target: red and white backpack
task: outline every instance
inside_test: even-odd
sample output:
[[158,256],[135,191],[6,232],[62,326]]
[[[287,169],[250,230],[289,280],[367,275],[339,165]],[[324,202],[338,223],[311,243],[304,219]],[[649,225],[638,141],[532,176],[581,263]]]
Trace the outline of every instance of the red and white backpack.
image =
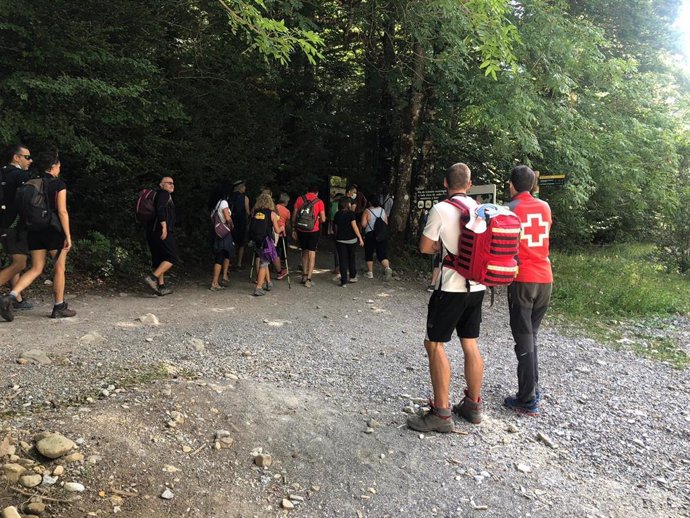
[[[456,254],[447,253],[443,260],[443,266],[455,270],[467,280],[477,282],[489,287],[508,285],[512,283],[518,272],[517,256],[521,232],[521,223],[517,215],[510,210],[491,204],[484,204],[472,209],[456,198],[451,198],[444,201],[460,210],[460,235]],[[485,232],[476,232],[467,226],[469,222],[475,223],[479,219],[479,225],[468,225],[473,228],[484,227],[481,220],[485,222]]]

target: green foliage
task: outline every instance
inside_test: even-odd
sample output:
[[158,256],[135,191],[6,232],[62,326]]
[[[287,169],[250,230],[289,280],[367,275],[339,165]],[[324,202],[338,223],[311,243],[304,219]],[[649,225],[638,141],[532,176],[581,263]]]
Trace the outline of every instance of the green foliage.
[[690,280],[685,276],[668,274],[654,256],[653,245],[618,245],[608,247],[583,250],[577,253],[553,253],[554,282],[553,309],[572,318],[592,318],[596,320],[604,318],[641,317],[675,314],[690,315]]
[[145,260],[146,254],[142,247],[130,242],[126,243],[120,243],[114,242],[99,232],[88,232],[85,238],[74,241],[73,248],[70,254],[69,264],[74,263],[75,268],[79,271],[101,279],[130,280],[132,275],[138,275]]

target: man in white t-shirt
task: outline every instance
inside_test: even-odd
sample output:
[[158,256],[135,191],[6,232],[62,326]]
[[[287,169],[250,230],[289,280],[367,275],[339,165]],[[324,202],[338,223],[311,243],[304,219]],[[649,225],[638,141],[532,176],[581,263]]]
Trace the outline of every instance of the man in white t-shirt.
[[[481,320],[481,310],[485,289],[483,285],[472,282],[468,283],[466,279],[456,271],[443,265],[428,305],[427,332],[424,344],[427,352],[434,396],[429,413],[410,416],[407,420],[408,427],[418,431],[450,432],[454,429],[449,399],[449,394],[451,375],[449,362],[444,347],[451,339],[455,330],[461,342],[465,361],[464,369],[467,386],[462,401],[453,407],[454,413],[475,424],[481,422],[482,403],[480,397],[483,374],[483,362],[477,343]],[[420,242],[420,252],[427,254],[440,254],[444,258],[449,254],[457,254],[460,229],[460,210],[449,203],[440,202],[431,209]],[[456,163],[446,171],[444,185],[450,198],[467,206],[471,212],[478,204],[465,194],[471,186],[471,171],[465,164]]]

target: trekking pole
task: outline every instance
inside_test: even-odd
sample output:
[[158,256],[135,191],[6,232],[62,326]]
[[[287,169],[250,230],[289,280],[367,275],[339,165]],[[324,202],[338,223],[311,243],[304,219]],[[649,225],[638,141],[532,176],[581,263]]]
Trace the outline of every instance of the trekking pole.
[[289,268],[287,251],[286,250],[286,236],[282,238],[282,241],[285,260],[285,267],[287,271],[288,288],[291,289],[290,268]]
[[257,257],[256,253],[256,249],[254,246],[252,249],[252,258],[250,271],[249,276],[250,283],[251,282],[253,281],[253,273],[256,261],[256,257]]

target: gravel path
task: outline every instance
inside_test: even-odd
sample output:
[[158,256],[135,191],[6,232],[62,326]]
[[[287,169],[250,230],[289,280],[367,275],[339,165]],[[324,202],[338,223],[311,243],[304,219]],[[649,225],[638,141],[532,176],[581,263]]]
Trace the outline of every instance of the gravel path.
[[[515,362],[503,293],[498,293],[495,307],[486,306],[480,341],[486,364],[484,391],[486,417],[480,426],[457,422],[457,434],[424,436],[406,429],[403,408],[428,396],[431,389],[422,341],[427,294],[418,283],[364,279],[341,290],[321,271],[312,290],[280,281],[267,297],[251,297],[251,285],[236,277],[230,289],[211,293],[200,285],[186,285],[166,298],[150,298],[142,293],[82,295],[69,302],[80,313],[74,320],[47,320],[48,305],[20,314],[12,324],[0,322],[0,360],[4,364],[0,392],[1,429],[26,443],[40,430],[58,431],[78,442],[86,460],[66,465],[65,481],[77,481],[87,486],[78,503],[50,503],[47,513],[66,518],[89,515],[217,517],[294,515],[301,516],[540,516],[671,517],[690,516],[690,373],[602,346],[589,339],[565,337],[546,320],[541,337],[541,367],[544,398],[541,418],[517,417],[500,406],[503,397],[516,389]],[[462,356],[457,342],[449,346],[455,399],[460,392]],[[47,352],[52,364],[17,364],[20,355],[31,348]],[[27,499],[7,487],[0,488],[0,509]],[[218,430],[230,432],[232,446],[214,449]],[[274,462],[263,469],[252,462],[260,447]],[[149,312],[157,316],[161,325],[145,325],[135,319]],[[44,491],[47,496],[65,498],[59,484]],[[175,496],[170,500],[159,498],[167,487]]]

